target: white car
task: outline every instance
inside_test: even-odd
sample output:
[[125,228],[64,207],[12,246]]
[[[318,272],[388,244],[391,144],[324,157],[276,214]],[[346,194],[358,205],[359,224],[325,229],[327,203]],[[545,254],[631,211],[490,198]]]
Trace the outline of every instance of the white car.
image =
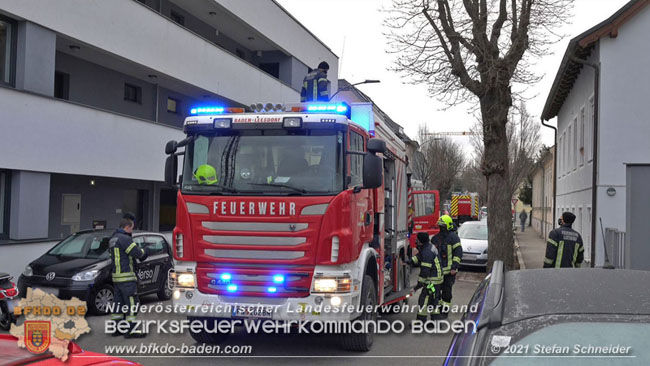
[[461,261],[461,265],[467,266],[486,267],[488,256],[488,232],[487,221],[469,221],[462,224],[458,230],[458,234],[460,238],[463,251],[463,256]]

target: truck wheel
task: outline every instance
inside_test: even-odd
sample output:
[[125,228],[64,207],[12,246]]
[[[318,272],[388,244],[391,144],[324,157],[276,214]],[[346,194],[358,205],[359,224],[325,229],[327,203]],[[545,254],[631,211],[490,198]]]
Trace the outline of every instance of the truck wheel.
[[88,308],[91,313],[98,315],[104,315],[108,314],[108,305],[114,301],[114,290],[112,286],[106,284],[96,288],[90,292],[87,301]]
[[[190,331],[190,335],[197,343],[217,344],[225,341],[228,337],[230,333],[208,332],[204,328],[199,332],[194,332]],[[211,331],[215,330],[216,324],[212,323],[217,320],[216,318],[206,317],[187,317],[190,323],[195,320],[205,321],[206,326],[204,327]]]
[[[374,280],[370,276],[366,275],[363,280],[360,305],[364,310],[360,317],[354,320],[361,321],[369,321],[376,322],[377,318],[377,311],[367,312],[365,311],[366,307],[371,306],[373,310],[377,304],[377,298]],[[374,326],[368,325],[369,333],[351,333],[343,335],[342,340],[342,347],[348,351],[366,352],[370,350],[373,343],[375,330]]]

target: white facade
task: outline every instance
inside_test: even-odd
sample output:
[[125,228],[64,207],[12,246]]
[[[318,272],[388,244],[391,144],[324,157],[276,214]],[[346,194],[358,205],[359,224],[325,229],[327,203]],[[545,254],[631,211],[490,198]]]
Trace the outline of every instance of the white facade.
[[[273,0],[236,1],[220,0],[62,0],[56,1],[24,0],[0,0],[0,45],[9,44],[9,48],[0,50],[0,117],[3,127],[0,158],[0,240],[60,238],[77,229],[89,228],[96,219],[114,228],[123,212],[139,209],[142,213],[143,229],[158,230],[161,219],[174,220],[169,206],[163,207],[161,194],[165,156],[164,148],[166,141],[183,139],[182,120],[193,105],[247,106],[253,103],[293,103],[299,101],[303,76],[321,61],[329,62],[332,87],[336,89],[338,57],[325,45]],[[63,199],[71,195],[79,211],[78,224],[68,225]],[[49,202],[27,202],[30,195]],[[167,201],[175,202],[173,192],[167,190]],[[39,225],[26,225],[29,220]]]
[[[597,191],[597,206],[593,217],[592,189],[593,185],[593,135],[595,95],[594,90],[594,68],[584,65],[558,113],[557,186],[557,214],[570,210],[577,216],[574,228],[581,233],[585,241],[585,257],[588,261],[591,256],[592,223],[596,224],[595,267],[604,264],[604,249],[599,219],[602,219],[603,228],[613,228],[623,232],[626,228],[626,186],[625,163],[650,163],[650,120],[648,116],[648,104],[650,92],[650,49],[647,37],[650,32],[650,7],[645,7],[619,27],[616,39],[605,34],[596,42],[587,60],[601,64],[597,153],[598,162],[596,183]],[[617,192],[612,197],[606,193],[611,187]]]

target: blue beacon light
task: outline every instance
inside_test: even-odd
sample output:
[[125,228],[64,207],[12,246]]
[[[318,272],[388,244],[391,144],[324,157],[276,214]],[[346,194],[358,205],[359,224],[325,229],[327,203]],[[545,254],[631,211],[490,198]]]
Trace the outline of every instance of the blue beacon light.
[[193,108],[190,110],[190,114],[194,115],[201,114],[210,114],[221,113],[225,112],[223,107],[209,106],[207,107],[199,107]]
[[273,278],[273,282],[276,283],[283,283],[285,279],[283,275],[274,275]]
[[230,292],[236,292],[237,290],[237,285],[233,284],[231,284],[227,286],[227,291]]

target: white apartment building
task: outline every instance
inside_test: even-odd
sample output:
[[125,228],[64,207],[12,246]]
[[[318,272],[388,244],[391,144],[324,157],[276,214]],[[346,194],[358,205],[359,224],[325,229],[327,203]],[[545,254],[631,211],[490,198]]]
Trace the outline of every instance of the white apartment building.
[[[624,233],[629,220],[626,216],[628,207],[627,202],[636,198],[627,196],[630,182],[626,178],[626,170],[634,163],[650,163],[650,120],[648,116],[648,106],[650,91],[650,47],[648,41],[650,30],[650,0],[632,0],[609,18],[571,40],[568,46],[549,95],[542,115],[545,121],[557,117],[557,148],[556,153],[557,171],[556,212],[558,217],[563,211],[572,211],[577,217],[574,228],[582,234],[585,242],[585,259],[595,266],[602,266],[605,258],[603,239],[600,223],[602,218],[603,231],[609,230]],[[613,255],[610,247],[609,256]]]
[[274,0],[70,0],[0,0],[0,201],[0,239],[9,242],[61,238],[77,230],[98,226],[115,227],[123,212],[136,212],[140,229],[171,230],[175,219],[175,191],[163,185],[164,145],[169,140],[182,138],[182,123],[190,108],[197,105],[245,106],[259,102],[299,102],[303,76],[322,60],[330,63],[331,90],[337,90],[338,57]]

